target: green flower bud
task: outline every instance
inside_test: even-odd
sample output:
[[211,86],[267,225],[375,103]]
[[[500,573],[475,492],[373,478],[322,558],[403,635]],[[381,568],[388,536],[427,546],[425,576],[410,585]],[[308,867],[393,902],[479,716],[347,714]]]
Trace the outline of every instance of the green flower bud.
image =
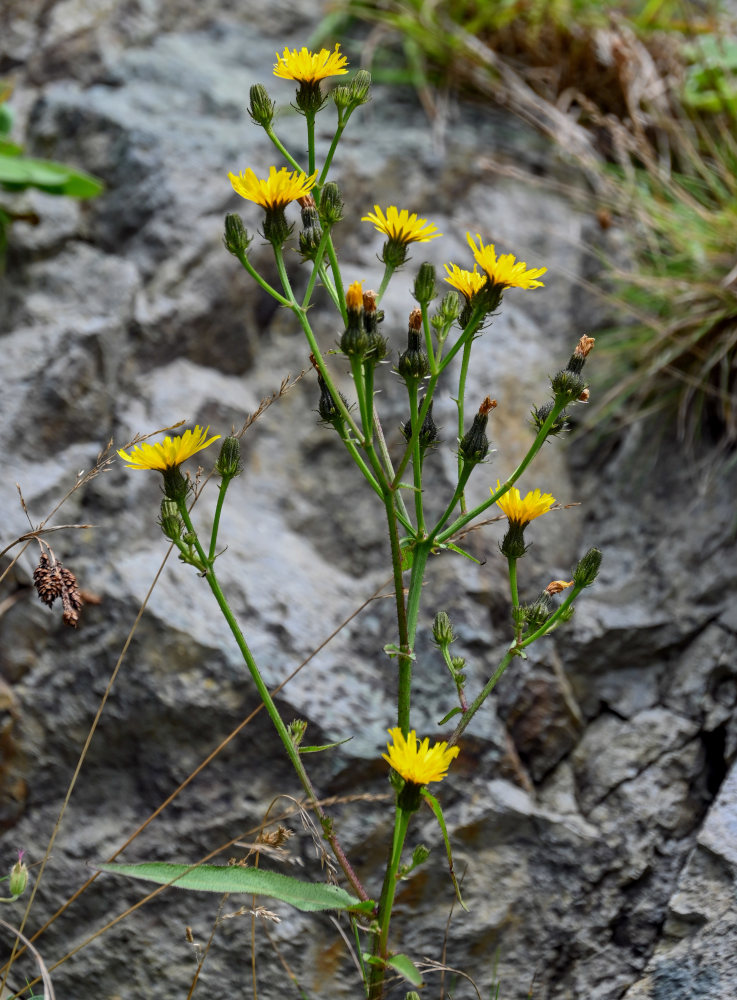
[[591,548],[581,559],[573,573],[574,584],[578,587],[588,587],[593,583],[597,576],[599,571],[602,558],[602,552],[596,548]]
[[[421,451],[423,452],[436,443],[439,436],[438,430],[433,418],[432,413],[433,403],[431,402],[428,408],[426,415],[419,432],[418,439]],[[412,434],[412,429],[411,420],[407,420],[401,428],[403,435],[408,442],[411,438]],[[421,411],[424,401],[424,396],[418,405],[418,413]]]
[[165,498],[161,501],[160,516],[160,525],[165,536],[172,540],[176,540],[180,537],[182,530],[182,523],[177,503],[169,498]]
[[496,401],[486,396],[473,420],[472,426],[462,439],[459,445],[459,453],[465,462],[472,465],[479,464],[486,456],[489,449],[489,442],[485,432],[488,421],[488,413],[497,406]]
[[460,316],[460,298],[458,292],[454,290],[447,293],[442,299],[437,312],[432,321],[434,327],[442,329],[450,326]]
[[370,90],[372,79],[370,72],[363,70],[359,70],[354,77],[349,86],[351,93],[353,107],[366,103],[370,100]]
[[567,369],[563,369],[551,378],[551,384],[556,400],[564,399],[566,403],[570,402],[578,398],[583,392],[586,387],[584,379],[579,375]]
[[441,647],[450,645],[455,639],[452,628],[452,624],[448,614],[444,611],[440,611],[435,616],[432,629],[434,642]]
[[352,102],[352,96],[350,88],[345,85],[339,85],[332,91],[331,96],[339,111],[344,110],[350,106]]
[[408,349],[399,356],[396,372],[406,381],[418,381],[429,374],[429,363],[426,355],[422,349],[420,333],[422,318],[421,310],[415,308],[410,315],[408,334]]
[[451,657],[451,666],[456,684],[465,684],[465,676],[462,672],[465,667],[466,662],[465,658],[458,656]]
[[290,738],[294,746],[298,748],[301,744],[305,735],[307,726],[307,722],[299,719],[294,719],[287,727]]
[[412,868],[416,867],[424,863],[429,858],[431,851],[425,844],[419,844],[413,849],[412,858]]
[[275,102],[270,99],[265,87],[259,83],[250,87],[250,100],[249,113],[252,119],[257,124],[267,129],[273,121],[274,117]]
[[314,260],[322,238],[322,230],[320,226],[318,212],[314,206],[308,206],[302,209],[301,214],[303,228],[299,235],[299,240],[300,252],[305,259]]
[[230,480],[240,474],[242,467],[240,460],[240,442],[238,438],[234,436],[228,436],[223,440],[218,459],[215,466],[215,470],[224,480]]
[[9,880],[9,889],[12,897],[18,897],[23,894],[27,886],[29,878],[28,869],[25,863],[22,861],[23,851],[19,851],[19,855],[18,859],[11,869]]
[[246,254],[252,240],[248,235],[242,219],[237,213],[232,213],[225,216],[225,229],[223,239],[224,244],[229,253],[235,256]]
[[530,630],[534,632],[546,622],[552,613],[552,603],[549,596],[546,592],[542,592],[535,602],[530,605],[525,605],[522,610],[523,621],[527,624]]
[[[550,401],[538,407],[533,407],[531,414],[531,421],[536,431],[540,430],[546,421],[554,406],[554,402]],[[563,410],[558,414],[549,431],[549,435],[553,436],[568,430],[570,425],[569,424],[567,411]]]
[[[318,411],[321,421],[332,425],[339,429],[342,424],[342,416],[340,411],[331,392],[321,374],[318,371],[318,382],[320,389],[320,397],[318,405]],[[345,398],[341,395],[342,402],[346,403]]]
[[413,296],[420,305],[426,305],[435,298],[437,293],[435,268],[430,262],[424,262],[420,267],[414,285],[413,292]]
[[338,186],[335,182],[330,181],[325,184],[321,194],[319,210],[320,215],[320,219],[323,225],[329,228],[341,221],[343,217],[343,203]]

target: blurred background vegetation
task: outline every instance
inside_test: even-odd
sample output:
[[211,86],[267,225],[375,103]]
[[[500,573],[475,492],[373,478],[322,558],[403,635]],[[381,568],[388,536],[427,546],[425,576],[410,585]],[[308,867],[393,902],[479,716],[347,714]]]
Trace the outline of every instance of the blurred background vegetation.
[[322,25],[319,40],[340,39],[349,50],[360,42],[361,59],[377,80],[413,84],[429,117],[437,115],[436,93],[449,90],[464,98],[504,107],[546,134],[572,166],[577,198],[583,194],[604,229],[615,225],[627,235],[626,267],[602,258],[602,280],[614,303],[616,322],[597,333],[598,371],[607,375],[595,388],[589,423],[599,429],[616,429],[650,413],[663,429],[674,422],[680,439],[694,448],[714,443],[731,452],[737,442],[737,144],[737,40],[734,17],[722,5],[672,0],[385,0],[338,0]]

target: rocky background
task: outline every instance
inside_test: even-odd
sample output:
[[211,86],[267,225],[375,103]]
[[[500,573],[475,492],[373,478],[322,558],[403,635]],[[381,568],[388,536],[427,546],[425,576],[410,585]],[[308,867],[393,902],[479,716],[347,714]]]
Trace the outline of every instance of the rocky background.
[[[484,997],[499,978],[503,1000],[698,1000],[734,1000],[737,971],[737,832],[734,467],[708,453],[686,455],[671,428],[638,423],[614,440],[589,435],[548,445],[523,487],[541,486],[573,508],[548,516],[528,531],[534,545],[521,570],[521,591],[529,599],[595,544],[605,552],[601,576],[579,603],[573,623],[514,665],[474,723],[441,795],[468,908],[445,925],[453,900],[437,827],[424,813],[413,835],[433,847],[433,859],[400,888],[395,946],[416,958],[442,960],[473,977]],[[16,138],[35,154],[73,163],[105,179],[106,193],[87,205],[27,193],[18,204],[40,214],[39,226],[15,225],[0,290],[3,546],[28,528],[15,486],[19,482],[33,522],[40,521],[106,445],[183,419],[225,434],[309,362],[300,332],[257,288],[221,244],[222,216],[238,210],[256,231],[261,213],[233,194],[226,173],[276,163],[267,140],[245,113],[250,84],[263,81],[283,106],[294,97],[290,84],[270,77],[276,49],[305,45],[324,12],[318,0],[228,3],[9,0],[0,11],[0,66],[15,79]],[[597,269],[594,247],[620,253],[622,236],[572,206],[553,181],[575,182],[573,171],[533,133],[493,109],[456,103],[440,126],[429,124],[411,91],[378,86],[371,104],[356,113],[335,163],[348,211],[336,238],[346,279],[378,284],[381,236],[359,218],[376,203],[403,205],[436,223],[445,238],[418,248],[384,300],[393,350],[403,350],[414,268],[424,259],[468,266],[467,229],[549,269],[545,290],[508,292],[501,313],[476,346],[468,409],[488,393],[500,401],[492,419],[495,455],[471,480],[477,498],[519,461],[531,438],[526,416],[580,336],[607,322],[606,307],[584,288]],[[31,546],[2,584],[0,631],[2,722],[0,797],[3,868],[24,848],[31,864],[43,855],[93,717],[167,548],[158,528],[158,479],[115,464],[72,496],[54,521],[95,525],[51,538],[56,553],[94,597],[75,632],[38,602],[30,584],[37,553]],[[316,425],[316,383],[309,372],[263,414],[244,436],[245,474],[232,486],[220,536],[228,546],[217,567],[269,684],[279,683],[387,580],[389,562],[379,511],[331,432]],[[242,720],[255,706],[254,692],[205,586],[190,569],[169,558],[127,651],[74,791],[26,932],[35,931]],[[291,680],[281,695],[285,716],[309,720],[309,743],[352,738],[340,750],[311,758],[316,786],[324,796],[366,796],[336,807],[339,834],[371,892],[388,848],[386,765],[379,758],[393,717],[394,665],[380,650],[394,639],[390,601],[372,601]],[[193,861],[241,835],[299,791],[266,722],[258,715],[126,850],[124,859]],[[168,890],[88,945],[52,973],[58,998],[187,997],[196,961],[185,927],[204,943],[217,911],[216,900]],[[488,677],[509,638],[508,601],[497,524],[468,538],[479,565],[446,555],[429,566],[412,722],[431,736],[453,700],[443,665],[426,638],[434,611],[448,609],[460,638],[452,651],[468,658],[470,691]],[[356,997],[359,980],[332,922],[275,907],[283,918],[268,933],[309,997]],[[142,888],[107,875],[97,880],[36,942],[49,966],[144,895]],[[199,983],[201,995],[245,997],[250,988],[250,920],[243,916],[222,923]],[[451,383],[434,413],[444,440],[427,464],[440,506],[452,484],[455,442]],[[258,926],[259,992],[264,999],[299,995]],[[406,414],[402,388],[387,366],[381,373],[380,413],[393,449]],[[294,819],[288,871],[321,877],[311,839]],[[319,296],[312,322],[325,349],[340,336],[335,316]],[[289,112],[279,122],[280,135],[301,150],[300,118]],[[449,973],[444,984],[455,998],[476,996],[468,981]],[[538,184],[504,178],[493,165],[523,167]],[[196,509],[205,524],[215,498],[210,487]],[[269,272],[269,254],[256,238],[252,259]],[[294,254],[288,264],[298,284],[305,269]]]

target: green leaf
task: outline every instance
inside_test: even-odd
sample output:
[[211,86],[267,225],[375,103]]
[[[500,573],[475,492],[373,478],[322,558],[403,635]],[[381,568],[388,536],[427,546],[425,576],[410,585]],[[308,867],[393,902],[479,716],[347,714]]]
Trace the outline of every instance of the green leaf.
[[94,197],[102,191],[104,186],[102,182],[90,175],[59,163],[22,156],[7,152],[0,152],[0,185],[12,190],[22,190],[28,187],[35,187],[47,193],[83,198]]
[[455,875],[449,838],[441,807],[437,799],[424,788],[422,794],[425,800],[431,808],[439,824],[445,843],[448,859],[450,876],[455,890],[458,901],[462,908],[468,912],[468,908],[465,905],[461,896],[460,888]]
[[478,565],[481,565],[481,561],[470,554],[453,543],[448,542],[443,546],[463,556]]
[[452,718],[456,715],[462,713],[462,709],[458,706],[457,706],[452,709],[438,722],[438,726],[442,726],[448,722]]
[[383,651],[391,658],[395,658],[400,656],[407,657],[412,660],[416,660],[416,654],[413,652],[403,652],[400,646],[393,643],[392,644],[388,644],[383,647]]
[[351,741],[354,737],[349,737],[345,739],[331,744],[315,746],[306,746],[298,748],[300,753],[312,753],[335,748],[343,744]]
[[396,954],[387,958],[386,965],[392,968],[402,976],[406,980],[414,986],[421,987],[424,985],[421,973],[410,959],[405,954]]
[[327,910],[333,909],[369,913],[373,911],[375,905],[373,901],[362,902],[340,887],[323,883],[306,882],[278,873],[250,867],[202,865],[190,866],[181,864],[155,863],[123,864],[111,863],[99,865],[100,870],[165,885],[170,883],[177,888],[220,893],[244,893],[267,896],[281,900],[304,912]]

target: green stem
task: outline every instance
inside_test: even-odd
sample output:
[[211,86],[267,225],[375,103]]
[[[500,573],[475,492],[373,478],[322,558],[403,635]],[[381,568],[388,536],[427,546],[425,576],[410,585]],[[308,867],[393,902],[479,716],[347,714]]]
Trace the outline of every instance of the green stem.
[[210,564],[214,560],[221,514],[226,494],[232,478],[222,478],[219,488],[211,535],[210,547],[207,560]]
[[395,268],[391,265],[387,264],[385,266],[385,270],[376,298],[377,304],[380,303],[384,293],[394,272]]
[[[262,677],[244,636],[221,588],[212,564],[208,564],[204,575],[219,607],[231,631],[260,697],[302,785],[305,792],[321,820],[325,820],[326,816],[305,769],[298,751]],[[330,831],[326,831],[326,835],[347,878],[360,899],[364,900],[369,898],[366,892],[346,858],[334,834]],[[184,498],[178,502],[179,512],[188,531],[194,538],[194,545],[201,559],[205,560],[204,552],[195,531]]]
[[347,310],[345,302],[345,292],[339,265],[331,237],[327,246],[328,258],[330,262],[331,271],[337,296],[337,306],[340,311],[342,319],[344,325],[347,325]]
[[245,252],[236,254],[238,259],[249,274],[262,288],[280,304],[286,306],[290,304],[288,299],[283,296],[266,281],[252,266]]
[[[458,395],[456,401],[458,416],[458,440],[461,441],[464,435],[464,418],[466,383],[473,339],[471,336],[464,345],[459,378],[459,382]],[[461,492],[460,499],[461,513],[465,515],[466,511],[465,493]],[[463,458],[459,451],[458,458],[458,475],[460,480],[463,468]]]
[[500,662],[495,672],[480,693],[463,714],[459,723],[448,742],[449,746],[455,745],[473,717],[491,692],[515,655],[516,645],[515,641]]
[[369,995],[370,1000],[379,1000],[383,996],[386,967],[385,963],[388,956],[388,939],[390,922],[397,883],[397,875],[401,861],[402,852],[408,829],[411,813],[397,806],[392,844],[381,894],[379,908],[379,932],[374,948],[374,956],[380,961],[371,967]]
[[272,126],[265,126],[264,129],[269,138],[278,150],[292,167],[292,168],[300,173],[304,172],[302,168],[283,145],[276,135]]
[[315,170],[315,111],[306,111],[305,116],[307,129],[308,149],[308,175],[311,176]]
[[394,502],[395,494],[387,487],[384,496],[384,501],[390,540],[400,655],[398,659],[398,724],[405,736],[409,734],[412,661],[403,583],[401,546],[397,526],[397,518]]
[[418,384],[416,379],[407,380],[410,412],[411,440],[413,444],[412,458],[415,511],[418,537],[423,537],[425,533],[422,488],[422,454],[419,439],[420,425],[418,407]]

